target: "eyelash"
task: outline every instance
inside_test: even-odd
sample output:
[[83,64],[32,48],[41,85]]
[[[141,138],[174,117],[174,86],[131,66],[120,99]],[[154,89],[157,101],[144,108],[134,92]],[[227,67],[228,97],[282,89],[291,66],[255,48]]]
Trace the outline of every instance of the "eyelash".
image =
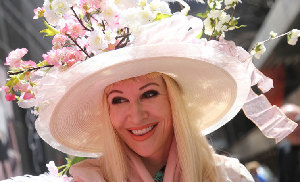
[[[148,99],[154,97],[156,97],[159,93],[158,91],[154,90],[150,90],[145,92],[141,95],[140,99]],[[113,103],[111,104],[120,104],[128,101],[128,99],[121,97],[114,97],[111,102]]]

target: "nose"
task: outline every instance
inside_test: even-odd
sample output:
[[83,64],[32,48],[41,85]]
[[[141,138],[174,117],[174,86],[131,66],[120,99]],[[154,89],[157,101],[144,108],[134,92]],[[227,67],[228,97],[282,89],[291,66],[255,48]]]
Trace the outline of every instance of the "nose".
[[130,121],[134,124],[141,124],[146,118],[147,120],[148,114],[148,113],[143,106],[143,104],[138,100],[134,102],[132,102],[130,103],[129,116]]

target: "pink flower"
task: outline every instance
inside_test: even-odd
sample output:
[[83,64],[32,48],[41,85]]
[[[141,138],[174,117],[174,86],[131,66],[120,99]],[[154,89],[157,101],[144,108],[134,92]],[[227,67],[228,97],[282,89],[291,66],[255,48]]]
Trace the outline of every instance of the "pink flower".
[[25,48],[21,48],[23,49],[17,49],[13,51],[11,51],[6,59],[5,65],[10,65],[11,68],[14,68],[19,67],[22,61],[21,59],[26,53],[27,55],[28,50]]
[[11,101],[16,99],[14,94],[12,93],[7,93],[5,96],[5,97],[7,101]]
[[64,54],[64,58],[63,62],[67,63],[68,65],[68,67],[70,67],[75,63],[84,59],[84,54],[80,51],[76,49],[72,48],[67,47],[69,48],[63,48]]
[[62,34],[56,34],[53,39],[52,42],[53,45],[53,49],[61,49],[65,43],[68,38],[66,38],[68,37]]
[[70,182],[74,179],[71,177],[69,177],[65,175],[63,175],[62,178],[63,181],[66,182]]
[[9,91],[9,87],[7,86],[2,86],[0,89],[1,92],[2,90],[6,92],[4,93],[8,93]]
[[77,20],[72,18],[67,18],[69,19],[65,20],[65,24],[59,28],[61,28],[61,33],[67,35],[67,34],[72,36],[74,38],[81,37],[79,36],[84,36],[86,32],[83,27]]
[[80,0],[80,3],[79,3],[82,8],[83,6],[85,10],[92,9],[100,9],[101,7],[102,1],[100,0]]
[[35,9],[34,10],[35,17],[34,15],[33,19],[37,19],[44,16],[44,15],[45,10],[43,6],[42,8],[39,7]]
[[84,30],[81,24],[79,23],[75,23],[73,24],[69,27],[69,31],[70,31],[72,37],[76,38],[81,36],[85,36],[83,35],[87,32],[85,31]]
[[46,53],[48,54],[43,54],[42,57],[43,57],[45,61],[47,61],[48,64],[56,66],[60,66],[61,64],[61,58],[64,54],[62,53],[61,49],[56,49],[58,50],[51,50],[48,52]]
[[29,60],[30,61],[23,61],[22,64],[24,67],[35,67],[36,65],[37,64],[33,61]]
[[51,161],[47,164],[46,165],[47,167],[50,175],[57,176],[58,176],[58,170],[56,166],[55,165],[54,161]]
[[26,82],[24,83],[20,82],[13,87],[14,89],[14,90],[18,91],[27,92],[30,90],[32,90],[32,88],[30,84]]
[[35,97],[31,92],[26,92],[23,97],[24,100],[28,100],[32,98],[36,98]]

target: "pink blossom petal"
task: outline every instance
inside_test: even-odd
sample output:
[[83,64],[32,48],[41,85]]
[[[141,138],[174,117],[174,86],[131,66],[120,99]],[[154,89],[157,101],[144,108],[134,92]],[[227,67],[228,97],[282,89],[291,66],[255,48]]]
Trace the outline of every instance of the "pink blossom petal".
[[51,161],[47,164],[46,165],[47,167],[50,175],[57,176],[58,174],[58,170],[56,166],[55,165],[54,161]]
[[11,101],[16,99],[14,94],[10,93],[9,93],[5,95],[5,97],[7,101]]
[[15,68],[15,67],[19,67],[20,66],[22,61],[21,59],[26,53],[27,55],[28,50],[25,48],[21,48],[23,49],[18,49],[11,51],[6,59],[5,65],[10,65],[10,67]]
[[24,94],[23,98],[24,100],[28,100],[36,97],[32,94],[33,93],[28,92]]
[[6,92],[7,94],[9,91],[9,87],[7,86],[2,86],[0,89],[1,92],[2,90]]

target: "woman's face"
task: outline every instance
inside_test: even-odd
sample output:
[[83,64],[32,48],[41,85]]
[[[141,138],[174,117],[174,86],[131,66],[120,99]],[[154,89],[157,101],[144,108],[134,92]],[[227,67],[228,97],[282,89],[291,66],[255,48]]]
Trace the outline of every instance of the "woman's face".
[[122,81],[115,83],[106,90],[107,97],[109,108],[110,119],[114,128],[117,132],[120,138],[134,151],[142,157],[149,157],[154,156],[158,152],[162,152],[169,149],[173,136],[173,130],[171,110],[166,86],[161,76],[158,76],[154,78],[150,78],[146,76],[142,76],[131,79]]

